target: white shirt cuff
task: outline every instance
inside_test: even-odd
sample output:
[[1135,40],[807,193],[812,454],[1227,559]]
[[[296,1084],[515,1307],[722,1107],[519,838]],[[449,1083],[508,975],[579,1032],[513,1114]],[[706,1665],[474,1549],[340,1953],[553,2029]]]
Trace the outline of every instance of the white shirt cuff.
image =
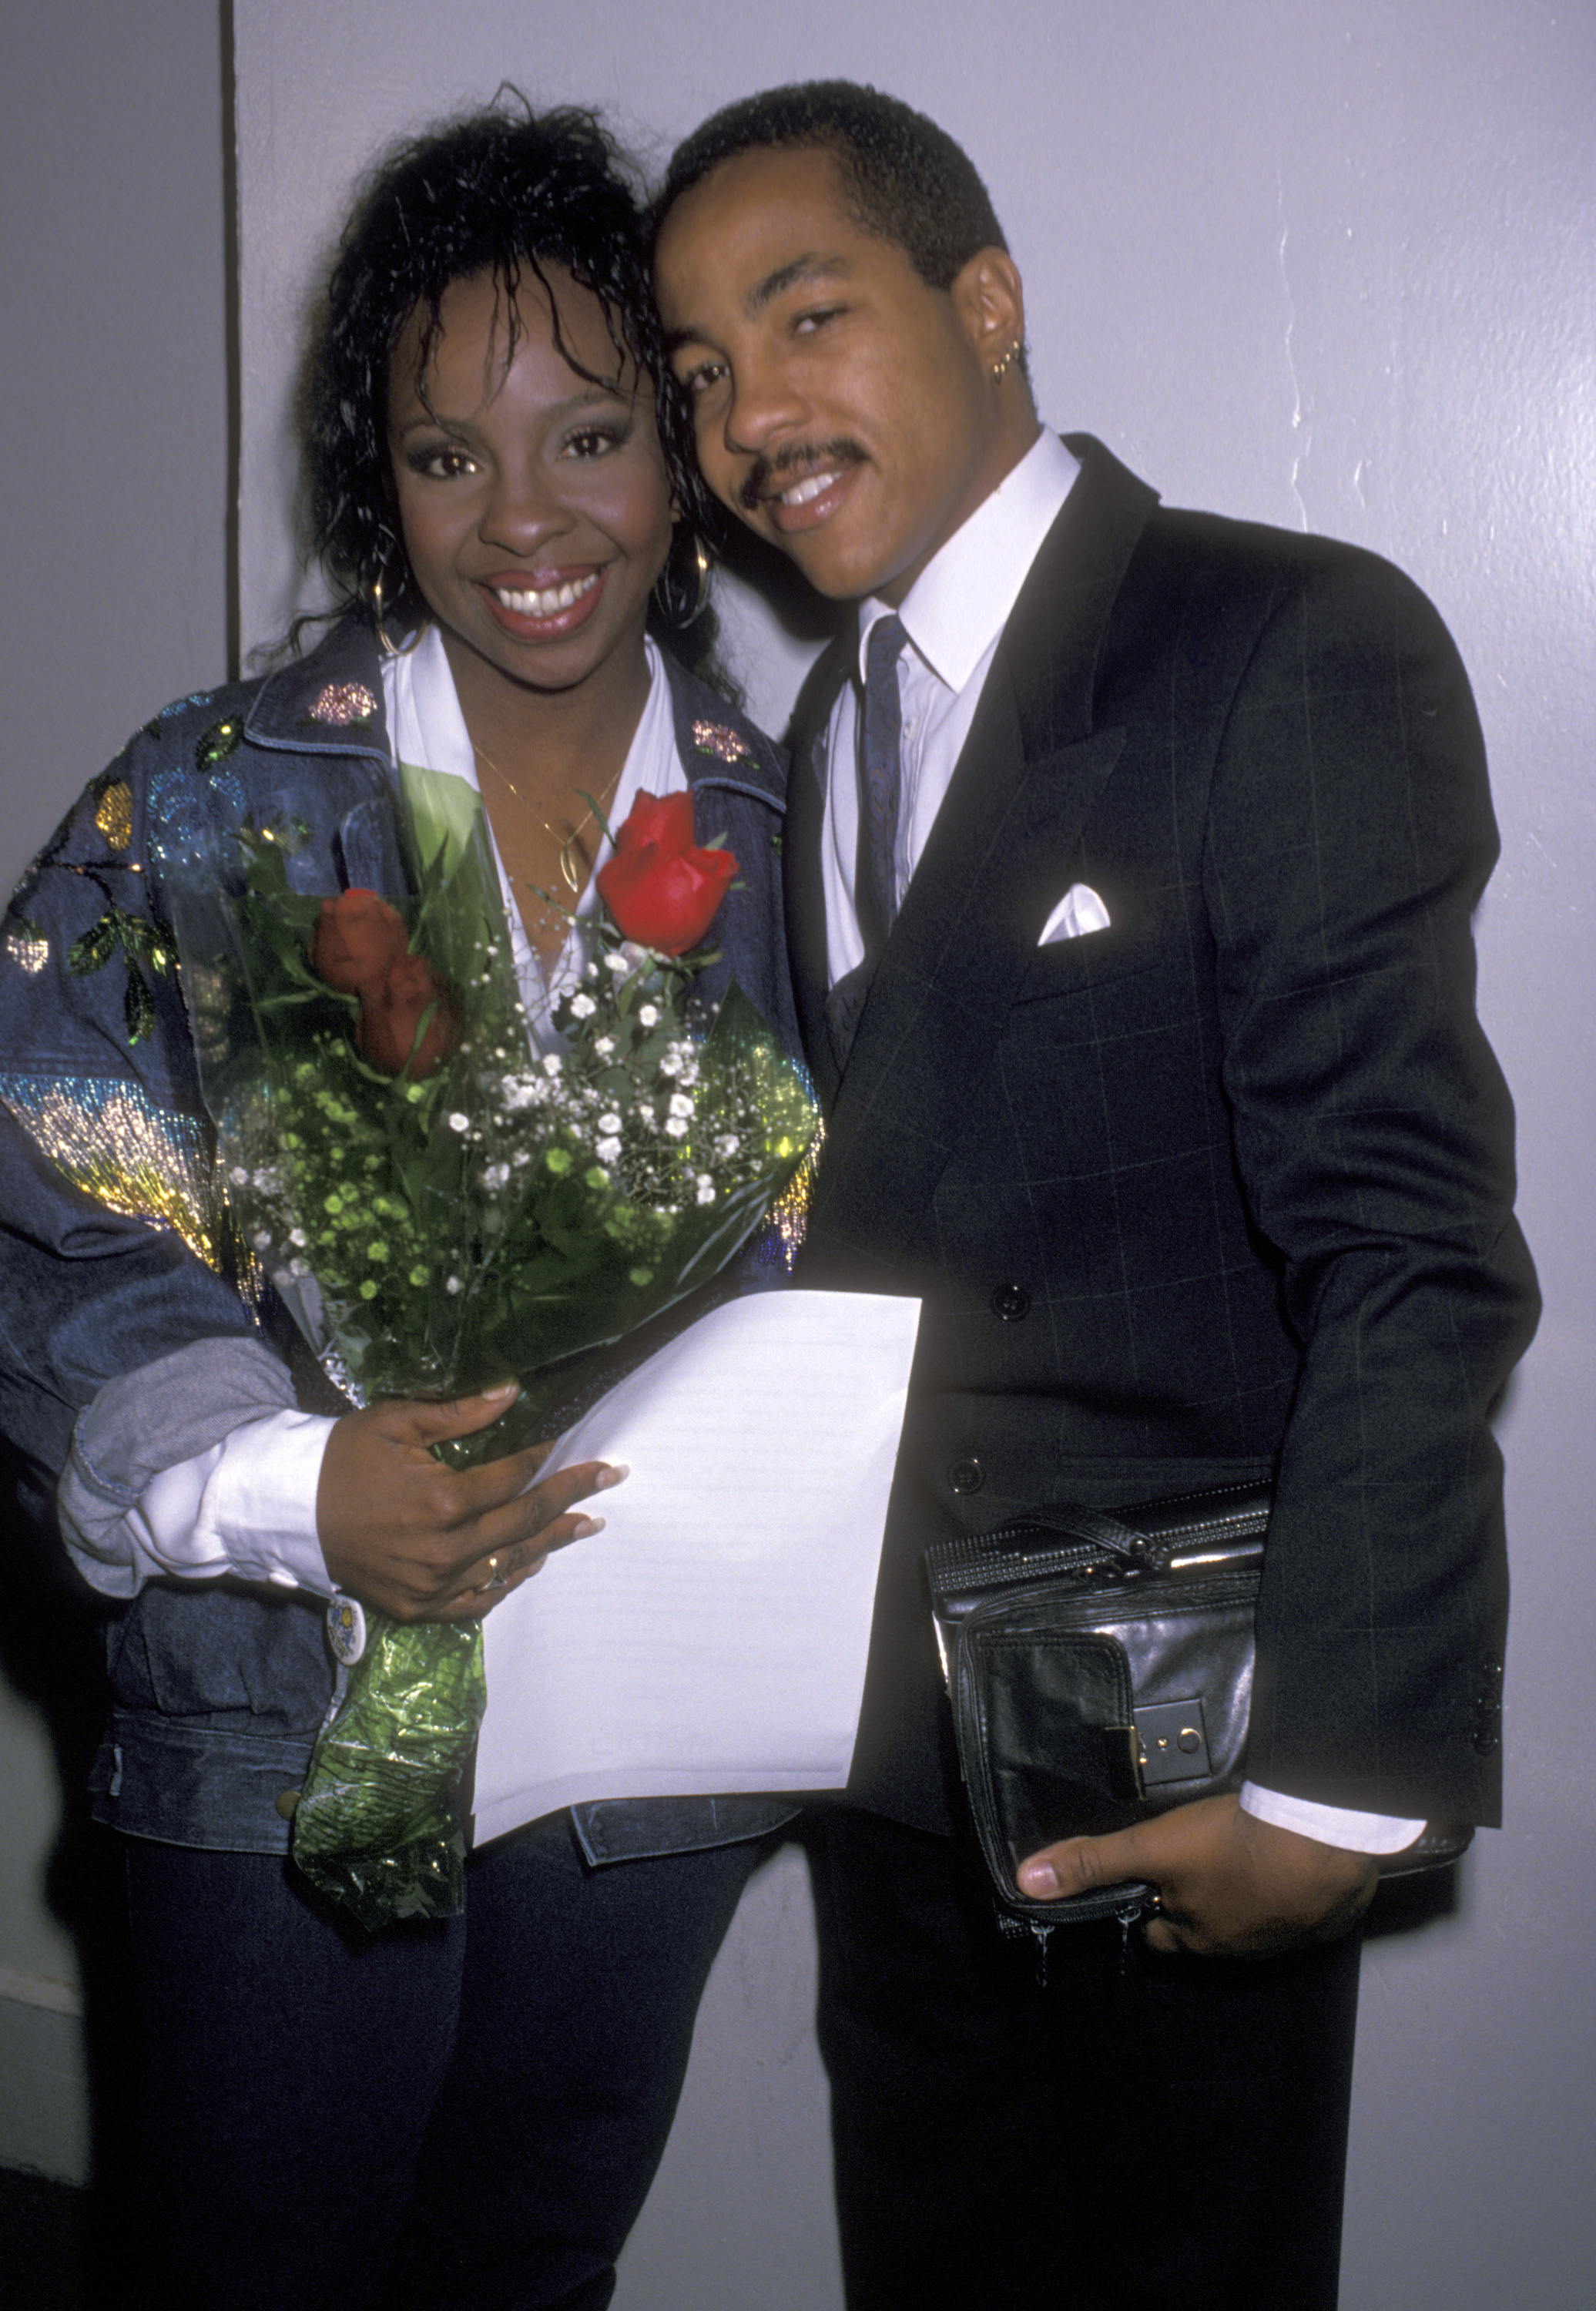
[[283,1410],[237,1427],[219,1444],[152,1478],[128,1517],[140,1544],[160,1570],[185,1578],[229,1574],[249,1580],[333,1594],[317,1531],[316,1504],[321,1463],[333,1418]]
[[1398,1853],[1414,1842],[1425,1827],[1425,1822],[1315,1804],[1244,1782],[1240,1795],[1241,1808],[1258,1818],[1330,1845],[1375,1856]]

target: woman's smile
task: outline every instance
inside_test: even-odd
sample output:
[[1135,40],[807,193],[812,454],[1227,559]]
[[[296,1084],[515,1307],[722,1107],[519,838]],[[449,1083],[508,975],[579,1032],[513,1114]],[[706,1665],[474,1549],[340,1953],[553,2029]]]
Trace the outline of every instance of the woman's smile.
[[480,589],[506,632],[529,641],[572,632],[595,612],[607,573],[607,565],[523,576],[513,572],[479,581]]

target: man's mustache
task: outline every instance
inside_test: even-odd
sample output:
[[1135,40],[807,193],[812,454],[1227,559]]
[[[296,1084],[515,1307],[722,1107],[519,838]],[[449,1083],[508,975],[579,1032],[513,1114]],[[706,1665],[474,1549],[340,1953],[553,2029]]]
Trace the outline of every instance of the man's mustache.
[[764,499],[777,494],[795,479],[832,466],[852,465],[865,461],[865,452],[858,443],[847,439],[837,439],[822,445],[791,444],[769,458],[756,458],[738,493],[743,510],[752,513]]

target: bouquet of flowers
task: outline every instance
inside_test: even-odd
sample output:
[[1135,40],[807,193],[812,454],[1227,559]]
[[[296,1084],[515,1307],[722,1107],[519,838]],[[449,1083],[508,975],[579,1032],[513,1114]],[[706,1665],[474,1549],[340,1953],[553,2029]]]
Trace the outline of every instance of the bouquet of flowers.
[[[514,1375],[522,1393],[496,1428],[447,1448],[456,1459],[513,1451],[571,1390],[570,1358],[623,1337],[715,1276],[764,1217],[806,1156],[816,1121],[808,1086],[734,982],[708,1024],[694,1013],[693,980],[716,955],[699,946],[737,868],[724,848],[694,845],[691,795],[641,796],[598,881],[612,918],[555,1017],[562,1047],[536,1056],[510,968],[508,929],[479,799],[463,781],[400,766],[415,898],[399,907],[363,889],[325,899],[294,888],[295,827],[245,828],[242,894],[228,899],[215,879],[179,895],[178,926],[204,1086],[233,1209],[249,1248],[331,1376],[357,1404],[384,1393],[463,1395]],[[335,1598],[328,1632],[344,1667],[294,1818],[294,1862],[323,1893],[366,1926],[459,1907],[465,1839],[452,1801],[485,1705],[480,1624],[398,1623]]]

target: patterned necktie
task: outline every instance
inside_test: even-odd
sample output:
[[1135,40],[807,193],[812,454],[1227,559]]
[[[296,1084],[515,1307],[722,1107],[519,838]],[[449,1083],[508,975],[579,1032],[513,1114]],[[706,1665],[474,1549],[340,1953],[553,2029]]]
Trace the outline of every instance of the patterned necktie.
[[839,1070],[845,1066],[860,1012],[896,913],[895,854],[899,809],[901,711],[897,667],[907,637],[901,621],[891,615],[875,624],[868,641],[859,796],[859,823],[855,879],[855,910],[865,949],[864,960],[830,990],[826,1015]]

